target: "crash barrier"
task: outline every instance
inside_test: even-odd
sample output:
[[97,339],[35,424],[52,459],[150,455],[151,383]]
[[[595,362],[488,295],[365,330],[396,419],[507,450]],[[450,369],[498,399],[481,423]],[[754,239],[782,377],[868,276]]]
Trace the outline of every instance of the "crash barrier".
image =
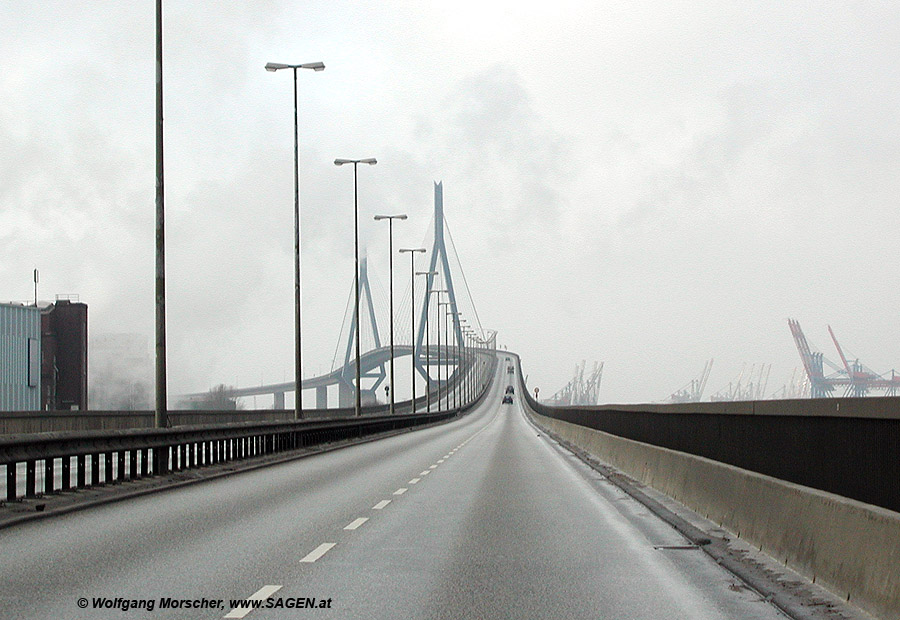
[[752,401],[737,403],[700,403],[673,405],[650,405],[586,407],[551,407],[538,403],[526,392],[530,406],[540,414],[622,437],[703,457],[780,479],[900,512],[900,397],[792,400],[788,401]]
[[880,618],[900,618],[900,514],[895,512],[685,453],[650,445],[535,413],[533,418],[542,427],[577,448],[670,496],[815,582]]
[[[522,392],[536,422],[568,443],[677,500],[815,582],[880,618],[900,618],[900,512],[829,492],[725,462],[729,459],[772,471],[788,472],[797,477],[891,500],[891,484],[900,479],[900,461],[897,450],[898,399],[843,399],[692,404],[704,413],[689,413],[690,405],[645,405],[602,407],[549,407],[536,402],[521,383]],[[871,401],[869,418],[864,417],[867,400]],[[821,473],[807,471],[822,467]]]
[[0,489],[0,497],[8,501],[61,491],[164,474],[236,460],[288,451],[316,445],[352,439],[449,420],[476,405],[484,398],[491,384],[495,360],[493,355],[484,355],[473,378],[473,398],[453,409],[430,413],[384,415],[367,412],[364,416],[342,419],[260,422],[175,427],[163,429],[137,429],[44,433],[0,437],[0,464],[5,468],[5,488]]

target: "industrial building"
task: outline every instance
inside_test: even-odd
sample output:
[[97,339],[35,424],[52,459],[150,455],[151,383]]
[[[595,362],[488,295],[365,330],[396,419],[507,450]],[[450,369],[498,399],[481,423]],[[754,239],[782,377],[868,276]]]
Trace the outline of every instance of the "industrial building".
[[41,314],[38,307],[0,303],[0,411],[37,410],[41,408],[41,391],[40,387],[41,369]]
[[41,374],[42,396],[40,408],[44,410],[86,410],[88,406],[88,350],[87,305],[74,299],[57,297],[55,303],[41,308],[41,333],[42,367]]
[[87,357],[87,305],[71,299],[59,298],[53,303],[35,305],[0,303],[0,411],[73,410],[85,410],[88,406]]

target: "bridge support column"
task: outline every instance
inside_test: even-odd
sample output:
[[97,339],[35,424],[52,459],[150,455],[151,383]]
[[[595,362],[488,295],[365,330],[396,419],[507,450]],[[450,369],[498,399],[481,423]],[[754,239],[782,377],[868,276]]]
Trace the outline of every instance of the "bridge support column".
[[317,386],[316,389],[316,409],[327,409],[327,386]]
[[285,392],[274,392],[274,402],[273,409],[278,410],[285,410]]
[[344,408],[355,407],[355,394],[353,386],[340,381],[339,386],[339,407]]

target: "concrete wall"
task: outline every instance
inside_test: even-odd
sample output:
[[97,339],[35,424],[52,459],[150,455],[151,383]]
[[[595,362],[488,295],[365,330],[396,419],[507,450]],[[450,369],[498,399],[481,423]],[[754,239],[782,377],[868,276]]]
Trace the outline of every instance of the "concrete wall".
[[705,516],[802,574],[880,618],[900,619],[900,513],[787,482],[707,459],[618,437],[596,430],[535,414],[534,418],[538,424],[630,476],[676,499],[696,512]]

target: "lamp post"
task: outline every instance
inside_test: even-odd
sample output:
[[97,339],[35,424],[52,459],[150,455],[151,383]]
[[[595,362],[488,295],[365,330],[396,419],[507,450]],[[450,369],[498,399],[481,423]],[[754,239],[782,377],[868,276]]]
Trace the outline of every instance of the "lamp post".
[[[453,327],[454,341],[454,354],[456,358],[456,366],[454,372],[454,376],[456,379],[452,394],[453,400],[453,408],[458,410],[459,398],[459,385],[461,365],[461,361],[459,355],[459,342],[457,329],[459,318],[459,312],[451,310],[447,312],[447,319],[450,323],[449,327]],[[449,367],[447,380],[449,384]],[[448,334],[448,349],[449,347],[449,332]],[[448,407],[449,405],[449,394],[448,396]],[[448,361],[449,359],[449,351],[448,353]]]
[[402,220],[407,220],[407,214],[398,214],[396,215],[374,215],[374,221],[388,220],[389,226],[389,306],[390,320],[389,319],[390,330],[390,414],[394,415],[395,411],[394,402],[395,404],[394,358],[394,321],[393,298],[393,263],[392,224],[395,219]]
[[[448,410],[450,407],[449,382],[450,339],[450,334],[448,326],[448,318],[449,310],[441,312],[440,308],[444,306],[449,307],[453,305],[449,302],[439,302],[438,306],[439,308],[438,314],[439,328],[440,329],[441,316],[443,316],[444,338],[444,349],[445,353],[444,358],[444,381],[443,379],[444,395]],[[441,368],[439,362],[439,385],[441,382]],[[439,392],[439,403],[440,401],[440,390]]]
[[[155,211],[156,220],[155,235],[155,326],[156,353],[155,366],[156,383],[155,388],[155,427],[162,428],[168,426],[167,410],[166,363],[165,277],[164,208],[163,119],[163,87],[162,0],[156,0],[156,117],[155,121],[156,135],[156,178]],[[160,470],[160,457],[156,457],[157,450],[154,450],[154,473]]]
[[274,63],[267,63],[265,69],[270,72],[275,72],[282,69],[293,69],[294,99],[294,284],[295,318],[295,419],[300,420],[302,416],[302,358],[301,335],[301,281],[300,258],[300,226],[299,203],[299,159],[298,124],[297,69],[311,69],[317,72],[324,70],[326,66],[321,62],[293,65]]
[[[431,327],[430,322],[430,299],[426,302],[429,312],[426,312],[426,326],[425,330],[426,336],[426,379],[427,401],[427,410],[430,414],[430,344],[428,340]],[[438,341],[437,340],[438,352],[438,410],[440,403],[440,365],[440,323],[438,313],[436,312],[438,319],[437,331]],[[418,275],[429,275],[433,276],[438,274],[437,270],[427,272],[418,272]],[[443,289],[432,289],[429,294],[448,292]]]
[[407,253],[410,255],[411,275],[411,343],[412,353],[411,357],[412,361],[411,366],[411,390],[412,402],[411,413],[415,414],[416,410],[415,369],[416,365],[416,343],[415,320],[415,268],[414,259],[416,253],[426,253],[426,248],[403,248],[399,249],[400,254]]
[[360,349],[359,311],[360,301],[359,278],[359,243],[358,220],[358,193],[357,172],[358,164],[362,163],[374,166],[377,162],[376,158],[354,159],[335,159],[334,164],[338,166],[346,164],[353,164],[354,176],[354,244],[355,266],[354,279],[355,301],[355,345],[356,361],[355,365],[356,375],[355,414],[358,418],[361,413],[361,388]]
[[[467,329],[467,320],[458,315],[457,317],[460,331],[460,340],[458,344],[458,348],[460,357],[460,368],[463,369],[463,362],[466,358],[465,340],[461,339],[465,336],[465,329]],[[465,389],[466,385],[467,373],[464,371],[461,375],[461,384],[462,390],[460,394],[460,404],[463,404],[465,395],[467,395]]]

